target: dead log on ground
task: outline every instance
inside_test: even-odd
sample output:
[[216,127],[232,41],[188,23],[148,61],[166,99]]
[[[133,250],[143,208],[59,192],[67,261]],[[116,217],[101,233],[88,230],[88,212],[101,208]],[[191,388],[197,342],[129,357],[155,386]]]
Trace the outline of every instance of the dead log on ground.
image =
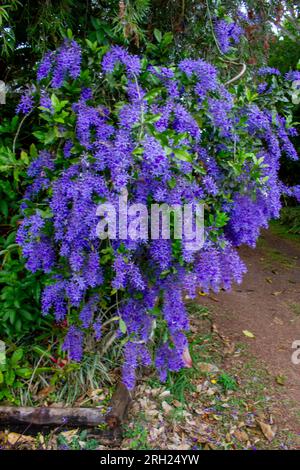
[[66,408],[44,407],[27,407],[5,406],[0,406],[0,423],[11,424],[18,424],[25,423],[42,426],[48,425],[49,426],[53,425],[78,426],[82,427],[83,426],[90,427],[105,423],[104,415],[98,409],[92,408]]
[[101,424],[107,424],[110,429],[115,429],[121,425],[125,417],[128,406],[131,401],[131,394],[121,382],[117,387],[111,399],[109,410],[106,415],[102,414],[99,408],[78,408],[33,407],[0,406],[0,424],[28,424],[42,426],[88,427],[94,427]]

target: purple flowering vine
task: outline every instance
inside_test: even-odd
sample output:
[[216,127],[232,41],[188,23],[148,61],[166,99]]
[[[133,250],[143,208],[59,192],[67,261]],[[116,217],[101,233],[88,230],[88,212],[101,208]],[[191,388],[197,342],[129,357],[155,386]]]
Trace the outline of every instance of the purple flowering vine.
[[[48,281],[42,294],[41,307],[43,315],[52,314],[57,322],[67,321],[69,325],[62,348],[72,360],[81,361],[87,336],[102,342],[108,329],[124,342],[123,380],[128,388],[134,387],[136,367],[155,364],[162,380],[166,379],[168,371],[176,371],[190,363],[186,333],[190,326],[184,296],[196,297],[198,291],[230,289],[235,282],[240,283],[247,269],[235,248],[242,244],[255,245],[261,228],[266,227],[270,218],[279,216],[283,187],[278,176],[281,155],[294,159],[298,156],[291,140],[295,133],[283,118],[257,101],[241,106],[219,80],[217,68],[201,59],[186,59],[169,67],[152,65],[119,46],[114,46],[104,54],[101,64],[94,64],[98,82],[94,83],[80,46],[73,40],[66,40],[56,51],[47,53],[37,69],[37,81],[43,83],[42,92],[23,96],[17,110],[25,114],[31,111],[35,98],[42,108],[36,112],[50,111],[40,125],[45,137],[27,171],[28,184],[22,205],[23,217],[16,241],[21,245],[28,270],[46,272]],[[125,188],[130,202],[146,204],[205,204],[207,211],[205,222],[206,239],[203,247],[192,254],[186,248],[186,240],[162,239],[155,240],[122,238],[101,240],[95,231],[98,223],[97,208],[102,201],[115,204]],[[240,39],[241,31],[238,25],[221,20],[216,25],[217,38],[224,53]],[[278,74],[272,70],[265,70],[259,75]],[[294,186],[293,195],[299,199],[299,188]]]

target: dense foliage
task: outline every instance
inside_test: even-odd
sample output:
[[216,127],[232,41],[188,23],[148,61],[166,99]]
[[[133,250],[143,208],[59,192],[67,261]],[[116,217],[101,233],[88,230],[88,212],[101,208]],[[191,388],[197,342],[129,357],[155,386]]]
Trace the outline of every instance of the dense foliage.
[[[299,120],[297,73],[287,73],[299,65],[299,2],[271,0],[237,2],[233,0],[185,1],[139,0],[77,0],[12,0],[2,2],[0,8],[0,74],[6,85],[6,105],[1,105],[0,136],[0,252],[2,257],[0,276],[0,340],[5,341],[6,352],[0,351],[0,363],[6,357],[6,365],[0,366],[0,398],[19,404],[34,404],[33,392],[42,389],[46,382],[57,388],[56,400],[72,403],[93,383],[96,388],[110,383],[107,367],[119,366],[120,349],[125,348],[126,384],[133,386],[135,365],[140,361],[155,362],[163,379],[168,369],[175,370],[190,361],[183,332],[189,325],[182,298],[187,294],[192,297],[197,289],[227,288],[233,280],[240,280],[245,267],[238,258],[236,246],[243,242],[253,245],[259,232],[270,216],[277,216],[281,202],[294,206],[284,211],[283,220],[298,234],[299,161],[289,139],[299,148],[299,139],[292,128]],[[205,202],[207,242],[203,250],[194,256],[179,241],[101,242],[95,235],[95,208],[100,201],[115,201],[125,185],[129,192],[129,202]],[[36,64],[49,49],[39,69],[36,81]],[[280,176],[285,185],[277,180],[280,147]]]
[[[39,151],[28,167],[27,176],[29,182],[22,205],[24,217],[18,232],[17,242],[22,246],[27,268],[34,273],[41,271],[47,275],[48,281],[42,295],[42,310],[44,315],[53,314],[57,323],[65,322],[68,330],[62,347],[74,361],[81,361],[86,339],[93,335],[96,341],[101,338],[104,327],[110,326],[124,346],[124,383],[133,388],[137,364],[149,365],[153,360],[163,381],[168,370],[176,371],[189,363],[185,333],[188,329],[188,318],[184,303],[184,293],[195,298],[198,289],[205,291],[231,288],[232,282],[241,282],[246,267],[239,257],[236,247],[244,243],[254,247],[261,227],[266,227],[269,219],[279,216],[281,194],[287,191],[298,198],[299,186],[289,190],[278,180],[279,160],[282,154],[294,161],[298,157],[290,138],[297,134],[288,117],[289,106],[287,97],[294,93],[291,83],[300,76],[298,72],[289,73],[282,77],[277,69],[266,67],[259,70],[256,84],[252,87],[232,86],[230,90],[219,80],[217,68],[202,59],[184,59],[166,66],[132,54],[122,47],[99,47],[96,42],[86,41],[81,46],[70,36],[57,50],[46,54],[38,67],[37,79],[21,98],[16,112],[31,121],[33,138],[39,141]],[[195,204],[202,201],[205,205],[206,237],[204,247],[196,253],[186,250],[186,240],[100,240],[96,233],[98,204],[105,201],[116,203],[123,188],[128,190],[129,202],[142,203]],[[238,26],[218,29],[216,24],[216,32],[221,48],[226,49],[239,40],[241,32]],[[285,117],[276,112],[275,101],[278,101]]]

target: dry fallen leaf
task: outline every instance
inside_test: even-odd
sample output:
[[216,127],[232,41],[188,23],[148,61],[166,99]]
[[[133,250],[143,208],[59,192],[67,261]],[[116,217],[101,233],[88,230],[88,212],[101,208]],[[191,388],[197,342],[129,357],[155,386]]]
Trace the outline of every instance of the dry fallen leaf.
[[251,338],[255,338],[255,335],[251,332],[247,330],[243,330],[243,334],[247,337]]
[[78,429],[74,429],[72,430],[71,430],[59,433],[65,438],[65,439],[67,442],[68,443],[72,442],[73,437],[78,434]]
[[226,355],[230,355],[234,353],[235,351],[235,344],[234,342],[226,341],[225,342],[226,345],[224,349],[224,354]]
[[198,366],[199,370],[204,373],[216,373],[220,370],[219,369],[216,365],[208,363],[202,362],[198,364]]
[[277,429],[276,426],[272,426],[262,421],[257,420],[258,425],[259,425],[262,432],[268,441],[271,442],[274,438],[276,434]]
[[237,439],[242,442],[247,442],[249,438],[247,433],[245,431],[241,430],[236,430],[235,432],[234,430],[234,435],[236,438]]
[[35,438],[34,438],[31,436],[24,435],[13,432],[10,432],[7,436],[7,443],[11,444],[9,445],[22,444],[35,444]]
[[219,302],[220,301],[216,298],[210,295],[207,297],[215,302]]
[[41,399],[41,398],[45,398],[55,390],[55,386],[47,386],[38,392],[37,397]]
[[162,407],[165,413],[168,414],[173,410],[172,406],[171,406],[165,401],[162,402]]
[[167,397],[165,396],[170,396],[170,394],[171,394],[169,390],[167,390],[163,391],[162,393],[160,393],[159,397],[162,398]]
[[284,324],[283,320],[279,319],[281,318],[275,317],[274,318],[274,323],[281,326]]

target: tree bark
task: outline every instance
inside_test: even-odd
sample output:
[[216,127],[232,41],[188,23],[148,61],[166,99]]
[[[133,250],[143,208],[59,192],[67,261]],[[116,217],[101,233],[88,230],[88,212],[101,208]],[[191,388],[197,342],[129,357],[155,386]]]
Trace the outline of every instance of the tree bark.
[[105,419],[106,422],[111,429],[118,427],[122,422],[124,418],[129,405],[132,399],[131,394],[128,390],[123,383],[119,383],[118,387],[113,395],[111,401],[110,411],[106,414]]

